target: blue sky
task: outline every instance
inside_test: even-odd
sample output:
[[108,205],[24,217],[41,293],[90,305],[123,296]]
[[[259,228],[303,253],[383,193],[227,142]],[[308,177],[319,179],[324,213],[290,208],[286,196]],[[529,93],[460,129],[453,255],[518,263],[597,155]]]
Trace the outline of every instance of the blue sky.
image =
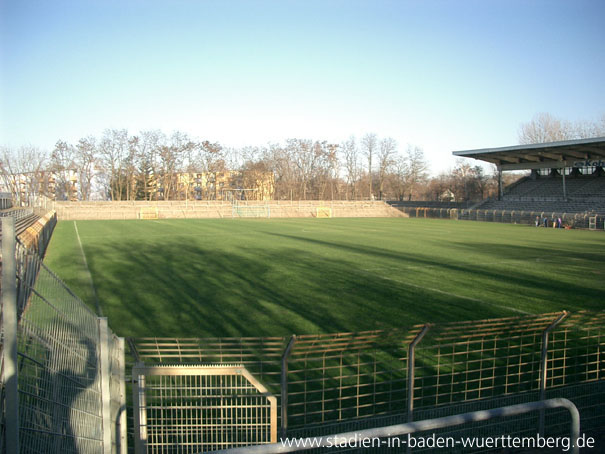
[[414,1],[324,1],[86,0],[59,1],[1,0],[1,91],[0,144],[15,146],[30,144],[50,150],[58,139],[74,142],[87,135],[100,135],[105,128],[127,128],[132,134],[144,129],[181,130],[201,139],[221,142],[227,146],[260,145],[293,137],[341,142],[354,133],[358,138],[368,132],[395,138],[403,149],[408,142],[424,148],[434,173],[452,166],[451,150],[516,145],[519,125],[542,111],[572,121],[594,121],[605,112],[605,2],[600,0]]

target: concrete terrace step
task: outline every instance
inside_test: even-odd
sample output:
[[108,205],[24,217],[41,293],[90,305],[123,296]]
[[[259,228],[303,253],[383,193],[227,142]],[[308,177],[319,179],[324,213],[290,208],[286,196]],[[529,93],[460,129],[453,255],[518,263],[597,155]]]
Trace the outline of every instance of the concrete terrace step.
[[[152,202],[136,201],[104,202],[55,202],[55,208],[60,220],[138,219],[142,209],[157,210],[159,218],[224,218],[233,216],[233,206],[230,202],[220,201],[166,201]],[[333,217],[401,217],[406,215],[382,201],[241,201],[237,203],[240,208],[251,207],[268,207],[272,217],[316,217],[318,208],[331,208]]]

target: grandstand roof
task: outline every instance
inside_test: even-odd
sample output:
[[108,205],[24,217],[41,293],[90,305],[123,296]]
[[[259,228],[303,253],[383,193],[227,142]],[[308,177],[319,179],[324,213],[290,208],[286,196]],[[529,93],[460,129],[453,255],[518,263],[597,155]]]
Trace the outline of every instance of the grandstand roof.
[[598,137],[594,138],[524,145],[460,151],[454,151],[452,155],[472,158],[495,164],[503,170],[516,170],[546,168],[579,167],[605,167],[605,137]]

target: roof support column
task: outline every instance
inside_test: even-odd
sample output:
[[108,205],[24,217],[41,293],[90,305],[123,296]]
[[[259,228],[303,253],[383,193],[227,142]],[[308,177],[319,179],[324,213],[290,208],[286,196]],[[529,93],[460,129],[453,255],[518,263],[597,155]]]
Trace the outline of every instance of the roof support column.
[[565,168],[564,166],[561,170],[562,174],[563,190],[563,197],[566,202],[567,200],[566,185]]
[[501,201],[503,197],[503,193],[502,176],[502,170],[500,166],[498,166],[498,200]]

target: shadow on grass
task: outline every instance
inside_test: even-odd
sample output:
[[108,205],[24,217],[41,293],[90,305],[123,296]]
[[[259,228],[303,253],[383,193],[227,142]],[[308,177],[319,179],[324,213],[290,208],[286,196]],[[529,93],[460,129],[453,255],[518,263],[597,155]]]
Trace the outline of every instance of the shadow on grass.
[[[475,265],[464,262],[460,262],[445,258],[439,261],[415,254],[409,254],[355,244],[331,242],[305,237],[274,233],[270,233],[276,236],[323,246],[340,249],[365,255],[376,256],[382,259],[410,263],[423,267],[429,267],[446,272],[454,272],[453,276],[463,276],[483,279],[496,283],[500,282],[515,286],[522,289],[525,296],[543,297],[545,288],[552,295],[556,295],[557,301],[546,301],[546,305],[551,305],[548,311],[569,310],[602,310],[602,293],[604,288],[592,288],[583,284],[582,276],[578,276],[578,280],[574,283],[564,282],[555,275],[546,277],[542,274],[538,275],[533,275],[524,269],[502,272],[480,264]],[[454,245],[448,242],[446,246],[468,250],[480,251],[495,259],[493,264],[498,266],[497,257],[512,258],[544,256],[544,249],[512,245],[502,245],[483,243],[467,243]],[[577,258],[599,264],[603,263],[603,255],[594,253],[584,252],[573,255]],[[481,308],[481,314],[476,314],[467,319],[488,318]],[[462,279],[461,283],[463,286],[468,279]],[[556,255],[561,255],[559,250]]]
[[218,253],[212,249],[184,245],[173,241],[150,246],[143,241],[139,244],[87,246],[86,251],[104,313],[109,317],[109,323],[119,335],[130,336],[202,337],[209,336],[275,336],[295,334],[324,333],[405,327],[422,322],[498,317],[513,314],[504,308],[482,306],[480,302],[432,292],[397,281],[389,281],[347,261],[323,257],[307,250],[282,248],[278,250],[247,248],[239,253]]
[[[600,309],[603,290],[582,284],[580,276],[575,283],[563,282],[556,274],[536,273],[529,269],[481,265],[438,253],[414,253],[335,240],[326,241],[308,236],[264,231],[268,240],[263,247],[244,242],[223,247],[211,243],[197,244],[181,236],[170,237],[161,243],[151,240],[126,238],[108,243],[88,243],[84,246],[104,314],[108,316],[111,326],[122,336],[202,337],[207,336],[276,336],[409,327],[417,323],[480,319],[516,315],[515,307],[531,313],[584,309]],[[466,242],[446,243],[450,249],[484,253],[488,257],[534,257],[545,252],[541,248]],[[591,265],[601,257],[597,252],[581,249]]]
[[537,259],[543,258],[547,259],[551,258],[558,259],[562,268],[566,265],[566,261],[573,260],[577,260],[601,266],[605,261],[605,253],[600,253],[594,252],[603,245],[595,244],[589,244],[583,245],[573,244],[573,253],[563,245],[557,248],[549,248],[519,245],[479,242],[466,242],[464,243],[448,243],[447,247],[460,249],[465,251],[478,252],[494,257],[500,257],[506,259],[515,259],[531,261]]

